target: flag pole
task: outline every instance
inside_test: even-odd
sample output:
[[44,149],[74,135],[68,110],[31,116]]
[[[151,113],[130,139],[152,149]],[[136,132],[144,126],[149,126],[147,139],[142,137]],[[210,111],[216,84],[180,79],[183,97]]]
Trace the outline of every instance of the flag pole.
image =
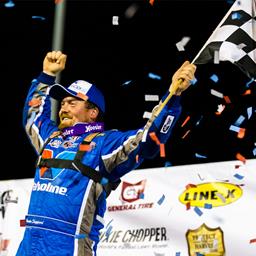
[[165,100],[160,104],[157,110],[156,115],[157,117],[159,114],[171,98],[174,94],[183,80],[184,79],[178,79],[171,87],[170,85],[169,93]]

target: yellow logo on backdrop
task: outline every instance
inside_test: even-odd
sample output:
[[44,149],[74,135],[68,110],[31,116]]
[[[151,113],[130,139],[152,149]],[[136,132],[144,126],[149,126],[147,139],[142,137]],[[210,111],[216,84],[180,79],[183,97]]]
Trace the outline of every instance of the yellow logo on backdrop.
[[188,204],[189,202],[191,206],[205,207],[205,204],[210,204],[214,207],[223,206],[234,202],[240,198],[243,192],[241,188],[237,185],[221,182],[214,182],[210,183],[205,183],[192,186],[186,189],[179,197],[179,201],[184,204]]
[[223,236],[223,232],[220,227],[216,228],[210,228],[205,224],[203,223],[200,227],[194,230],[188,230],[186,234],[186,238],[188,243],[188,246],[189,256],[194,256],[198,255],[199,252],[201,254],[199,255],[210,256],[224,256],[225,254],[225,249]]

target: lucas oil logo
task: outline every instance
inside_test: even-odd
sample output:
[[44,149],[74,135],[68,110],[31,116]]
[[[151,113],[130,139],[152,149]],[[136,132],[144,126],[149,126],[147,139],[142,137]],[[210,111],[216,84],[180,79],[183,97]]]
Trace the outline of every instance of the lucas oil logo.
[[125,182],[122,183],[121,198],[122,200],[130,203],[135,201],[141,198],[141,195],[143,195],[145,187],[146,181],[147,180],[143,180],[139,182],[134,184]]
[[190,186],[179,196],[179,201],[184,204],[190,203],[191,207],[192,206],[204,207],[206,203],[212,205],[212,207],[223,206],[234,202],[240,198],[243,192],[241,188],[237,185],[221,182],[213,182],[211,183],[206,183]]

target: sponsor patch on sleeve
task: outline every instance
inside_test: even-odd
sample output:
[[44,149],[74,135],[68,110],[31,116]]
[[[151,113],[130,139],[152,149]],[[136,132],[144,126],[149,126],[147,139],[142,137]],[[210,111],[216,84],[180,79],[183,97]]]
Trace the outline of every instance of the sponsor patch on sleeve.
[[163,133],[165,133],[166,134],[169,130],[173,122],[174,118],[174,116],[168,115],[166,118],[164,123],[162,127],[160,132]]

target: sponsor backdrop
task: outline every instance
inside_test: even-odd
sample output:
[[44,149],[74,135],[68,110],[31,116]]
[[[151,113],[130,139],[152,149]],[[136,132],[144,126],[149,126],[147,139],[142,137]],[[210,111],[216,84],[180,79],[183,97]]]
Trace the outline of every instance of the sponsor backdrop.
[[[105,218],[105,227],[102,231],[99,245],[98,256],[118,256],[122,255],[137,256],[201,256],[205,255],[212,256],[256,256],[256,160],[248,160],[244,162],[237,161],[223,162],[137,170],[123,177],[122,182],[117,189],[109,196]],[[20,225],[20,220],[24,219],[31,189],[33,182],[31,178],[26,180],[6,181],[0,181],[1,210],[0,225],[1,240],[0,255],[14,255],[24,230]]]

